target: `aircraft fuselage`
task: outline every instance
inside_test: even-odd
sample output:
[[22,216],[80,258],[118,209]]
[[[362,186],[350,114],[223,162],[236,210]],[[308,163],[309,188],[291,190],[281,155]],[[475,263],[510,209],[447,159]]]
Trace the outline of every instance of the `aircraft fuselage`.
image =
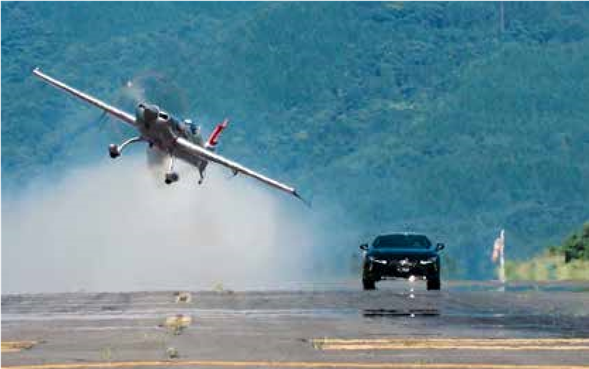
[[155,105],[144,103],[140,103],[135,110],[137,126],[141,134],[142,138],[159,149],[172,155],[183,159],[195,165],[201,172],[205,170],[208,162],[203,159],[196,158],[193,156],[183,155],[182,151],[176,150],[175,141],[180,137],[184,138],[201,147],[204,147],[204,141],[200,133],[192,134],[184,124],[166,112],[161,110]]

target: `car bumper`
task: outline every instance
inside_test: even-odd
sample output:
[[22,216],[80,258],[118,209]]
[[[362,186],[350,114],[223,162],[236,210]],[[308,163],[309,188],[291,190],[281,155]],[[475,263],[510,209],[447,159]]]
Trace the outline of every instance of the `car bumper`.
[[380,279],[388,277],[397,278],[408,278],[412,276],[419,277],[429,277],[437,274],[439,269],[438,264],[434,262],[432,263],[422,264],[418,262],[412,263],[408,263],[390,262],[386,264],[383,264],[375,262],[368,262],[364,268],[364,276],[370,276],[376,279]]

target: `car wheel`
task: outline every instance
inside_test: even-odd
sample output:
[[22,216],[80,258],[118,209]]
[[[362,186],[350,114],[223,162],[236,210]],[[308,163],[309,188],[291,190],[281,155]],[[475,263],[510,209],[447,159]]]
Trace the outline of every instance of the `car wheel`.
[[365,279],[363,278],[362,282],[364,291],[365,290],[374,290],[375,288],[375,281],[371,279]]
[[441,282],[439,276],[440,275],[438,275],[430,279],[429,277],[427,280],[427,290],[440,290],[441,288]]

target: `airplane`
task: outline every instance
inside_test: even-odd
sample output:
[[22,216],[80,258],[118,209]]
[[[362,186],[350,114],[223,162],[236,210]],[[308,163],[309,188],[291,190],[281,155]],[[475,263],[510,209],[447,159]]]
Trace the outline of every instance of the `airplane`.
[[164,179],[165,183],[169,185],[179,180],[179,174],[174,170],[176,157],[196,167],[200,176],[198,183],[202,185],[205,175],[205,171],[210,161],[230,169],[234,175],[241,174],[254,178],[274,188],[289,194],[308,204],[298,193],[295,188],[263,175],[240,164],[215,153],[219,138],[222,132],[228,126],[228,120],[226,119],[216,127],[206,141],[202,136],[199,128],[189,120],[181,121],[161,109],[157,105],[141,102],[136,106],[135,115],[128,113],[74,88],[42,72],[39,68],[34,68],[33,74],[49,84],[93,105],[116,118],[134,127],[139,132],[138,136],[130,138],[119,145],[111,144],[108,149],[111,158],[118,158],[127,146],[139,142],[146,142],[151,148],[155,147],[169,156],[169,166]]

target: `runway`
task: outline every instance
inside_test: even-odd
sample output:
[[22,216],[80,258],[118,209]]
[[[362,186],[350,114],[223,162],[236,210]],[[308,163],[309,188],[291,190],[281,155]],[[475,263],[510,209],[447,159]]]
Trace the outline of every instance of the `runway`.
[[376,291],[360,291],[357,280],[338,283],[289,285],[287,289],[264,288],[240,291],[173,291],[106,293],[23,294],[2,296],[2,368],[40,369],[185,367],[202,368],[419,368],[526,369],[589,368],[589,284],[510,284],[503,290],[496,284],[459,282],[445,283],[441,292],[426,291],[420,283],[382,282]]

